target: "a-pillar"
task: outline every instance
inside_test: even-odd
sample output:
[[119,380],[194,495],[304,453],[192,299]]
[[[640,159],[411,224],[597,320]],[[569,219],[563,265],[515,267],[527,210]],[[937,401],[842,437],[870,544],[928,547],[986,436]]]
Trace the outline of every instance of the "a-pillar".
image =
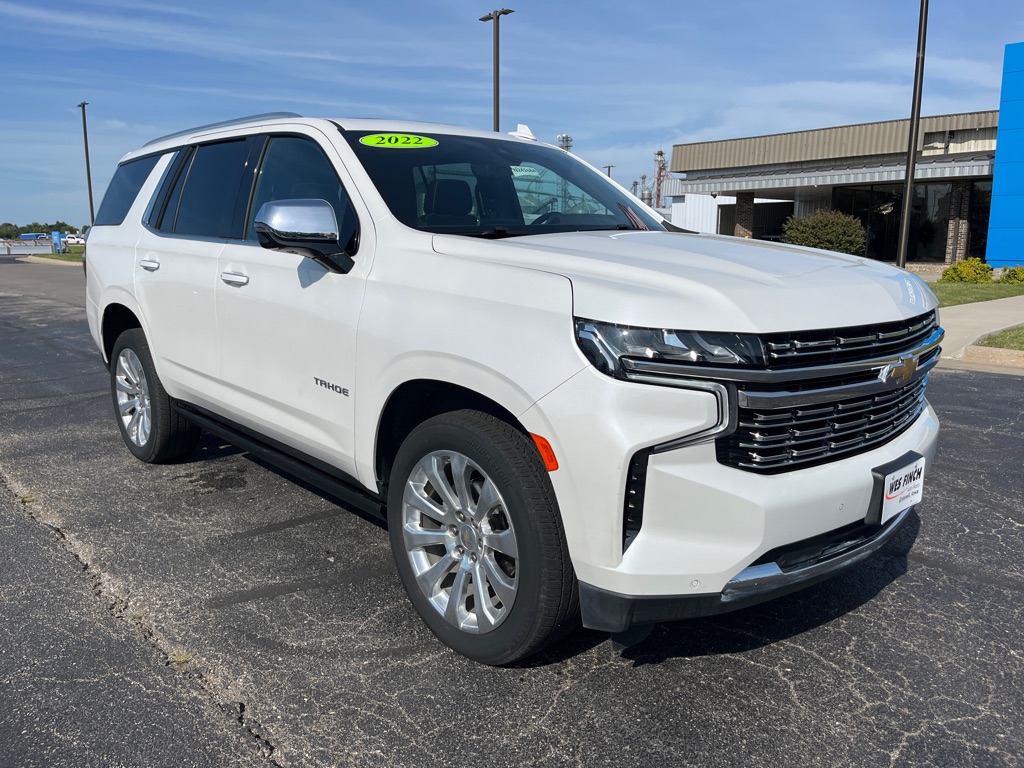
[[754,192],[739,192],[736,197],[734,235],[738,237],[750,238],[753,236],[754,222]]

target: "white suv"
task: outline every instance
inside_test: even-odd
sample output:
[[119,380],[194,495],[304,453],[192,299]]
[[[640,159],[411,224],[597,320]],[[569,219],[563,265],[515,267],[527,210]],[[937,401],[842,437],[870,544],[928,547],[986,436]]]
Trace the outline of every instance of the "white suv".
[[527,656],[580,621],[628,645],[657,622],[733,610],[794,590],[862,561],[892,538],[921,497],[924,471],[934,452],[939,424],[923,393],[942,338],[934,295],[916,276],[868,259],[733,238],[682,233],[591,166],[521,130],[505,135],[434,125],[274,114],[193,129],[152,142],[121,160],[88,238],[88,320],[110,372],[116,419],[129,450],[144,462],[174,461],[193,450],[201,428],[215,433],[360,508],[386,517],[398,572],[416,610],[439,639],[471,659],[501,665]]

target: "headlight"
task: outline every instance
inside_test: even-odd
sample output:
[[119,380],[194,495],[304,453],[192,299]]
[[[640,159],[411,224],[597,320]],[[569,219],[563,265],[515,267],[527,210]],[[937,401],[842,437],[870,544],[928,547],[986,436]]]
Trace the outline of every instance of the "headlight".
[[586,357],[603,373],[620,378],[626,376],[621,364],[623,358],[654,361],[674,362],[689,365],[743,367],[765,367],[765,356],[761,340],[757,335],[722,332],[692,331],[625,326],[577,318],[576,323],[577,342]]

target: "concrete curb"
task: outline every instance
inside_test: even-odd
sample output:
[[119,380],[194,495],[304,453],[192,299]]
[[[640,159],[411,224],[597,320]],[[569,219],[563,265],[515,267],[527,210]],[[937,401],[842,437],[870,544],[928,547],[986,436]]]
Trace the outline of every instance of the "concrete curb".
[[1024,368],[1024,351],[992,347],[988,347],[972,345],[966,348],[962,359],[969,362],[1007,367]]

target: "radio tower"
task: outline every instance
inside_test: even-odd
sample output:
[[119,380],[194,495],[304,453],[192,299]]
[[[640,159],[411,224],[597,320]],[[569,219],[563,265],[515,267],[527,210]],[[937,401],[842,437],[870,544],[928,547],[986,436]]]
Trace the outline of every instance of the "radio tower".
[[662,208],[662,190],[663,182],[668,176],[666,160],[664,151],[659,149],[654,156],[656,168],[655,181],[655,208]]

